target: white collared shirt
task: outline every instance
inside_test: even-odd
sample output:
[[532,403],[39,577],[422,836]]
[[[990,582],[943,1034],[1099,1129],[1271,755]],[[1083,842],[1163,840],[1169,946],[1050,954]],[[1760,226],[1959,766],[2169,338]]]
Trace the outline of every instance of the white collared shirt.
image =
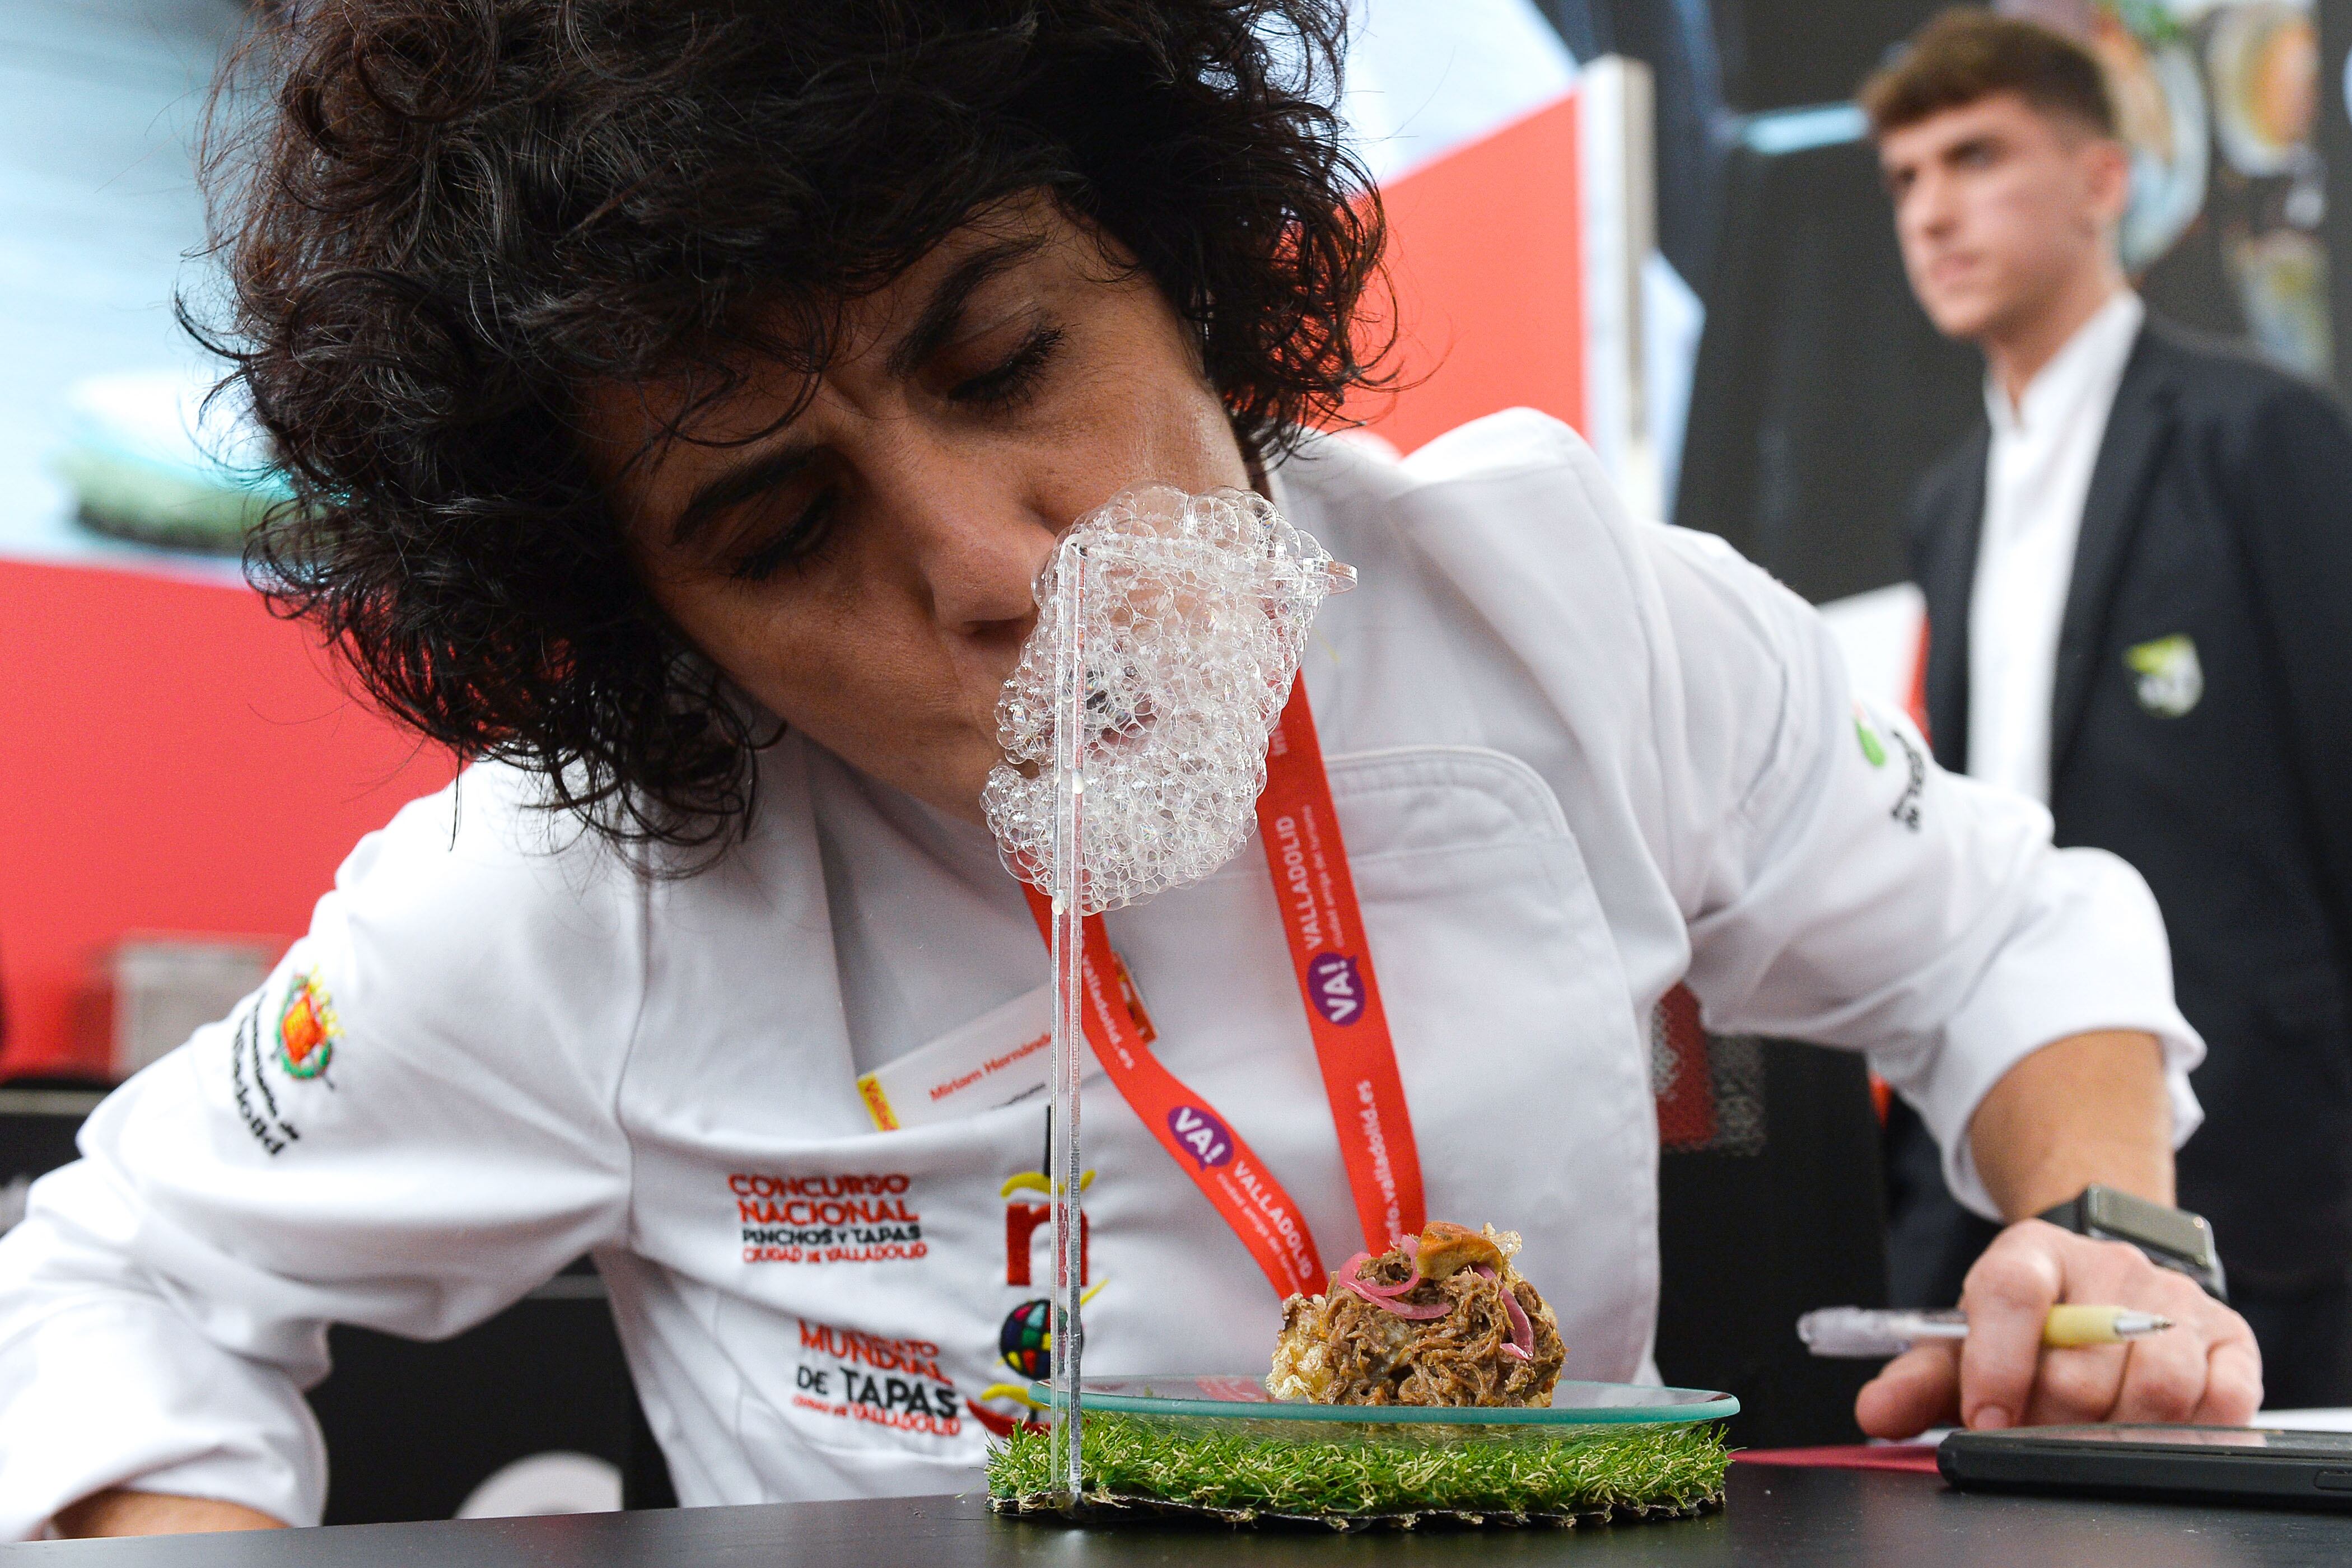
[[1969,615],[1968,771],[1974,777],[2020,791],[2047,804],[2050,793],[2051,731],[2057,648],[2084,505],[2121,376],[2146,317],[2142,300],[2128,289],[2118,290],[2032,380],[2016,407],[1990,374],[1984,392],[1991,430],[1981,533]]

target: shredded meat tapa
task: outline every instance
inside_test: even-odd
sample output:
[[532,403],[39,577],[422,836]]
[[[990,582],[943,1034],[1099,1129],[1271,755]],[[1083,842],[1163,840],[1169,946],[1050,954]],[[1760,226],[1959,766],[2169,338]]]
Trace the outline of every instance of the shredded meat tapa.
[[[1413,1309],[1446,1305],[1444,1314],[1418,1320],[1389,1311],[1344,1285],[1337,1271],[1322,1296],[1293,1295],[1284,1305],[1284,1323],[1265,1386],[1276,1400],[1323,1404],[1445,1406],[1548,1405],[1565,1358],[1554,1312],[1512,1264],[1522,1242],[1517,1234],[1433,1222],[1410,1249],[1403,1244],[1355,1265],[1356,1278],[1369,1284],[1393,1287],[1413,1279],[1418,1282],[1392,1299]],[[1503,1292],[1510,1291],[1528,1319],[1532,1342],[1524,1360],[1510,1352],[1514,1333]]]

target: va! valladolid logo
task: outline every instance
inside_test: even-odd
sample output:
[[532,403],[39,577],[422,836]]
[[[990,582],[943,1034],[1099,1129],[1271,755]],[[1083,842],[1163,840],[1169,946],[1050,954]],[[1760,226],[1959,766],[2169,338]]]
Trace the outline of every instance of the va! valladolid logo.
[[1357,957],[1332,952],[1317,954],[1308,963],[1308,993],[1319,1013],[1334,1026],[1352,1025],[1363,1016],[1364,992]]
[[1168,1113],[1167,1122],[1178,1143],[1202,1170],[1223,1165],[1233,1158],[1234,1142],[1230,1131],[1213,1112],[1181,1103]]

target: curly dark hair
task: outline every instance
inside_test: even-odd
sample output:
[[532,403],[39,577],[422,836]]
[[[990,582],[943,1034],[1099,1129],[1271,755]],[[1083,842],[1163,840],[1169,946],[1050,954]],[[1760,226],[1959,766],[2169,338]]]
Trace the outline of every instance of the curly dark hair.
[[1377,278],[1382,224],[1367,174],[1341,145],[1333,107],[1345,11],[1339,0],[293,0],[223,81],[267,83],[276,105],[218,142],[207,166],[229,286],[224,312],[182,308],[189,327],[226,354],[295,490],[248,548],[248,574],[281,613],[311,618],[390,714],[464,758],[497,757],[541,775],[555,805],[616,843],[724,844],[751,810],[761,737],[718,673],[654,608],[577,437],[576,396],[588,384],[686,377],[699,409],[737,384],[747,353],[811,370],[825,363],[841,303],[880,287],[982,207],[1041,190],[1122,245],[1197,331],[1204,365],[1247,449],[1277,453],[1377,376],[1355,320]]

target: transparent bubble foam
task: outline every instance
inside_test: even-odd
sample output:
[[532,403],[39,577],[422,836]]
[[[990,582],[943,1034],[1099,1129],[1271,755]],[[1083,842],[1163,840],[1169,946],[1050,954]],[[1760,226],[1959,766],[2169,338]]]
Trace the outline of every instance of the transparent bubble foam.
[[[1079,905],[1087,914],[1122,907],[1213,874],[1243,847],[1265,776],[1265,750],[1296,675],[1307,631],[1323,597],[1351,584],[1353,575],[1256,494],[1231,489],[1196,495],[1159,485],[1125,491],[1081,519],[1063,539],[1034,584],[1040,619],[998,701],[999,737],[1009,761],[992,770],[982,802],[1008,869],[1041,889],[1052,890],[1056,795],[1055,696],[1059,662],[1072,635],[1082,656],[1087,697],[1081,754],[1084,809]],[[1063,625],[1061,574],[1087,572],[1079,625]]]

